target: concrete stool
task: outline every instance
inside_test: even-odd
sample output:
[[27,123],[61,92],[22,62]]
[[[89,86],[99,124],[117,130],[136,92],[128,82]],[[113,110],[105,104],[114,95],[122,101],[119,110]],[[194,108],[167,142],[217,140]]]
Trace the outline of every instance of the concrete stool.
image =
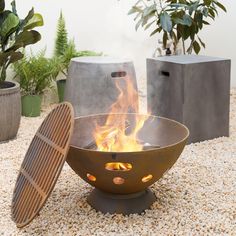
[[116,80],[120,78],[129,77],[132,81],[136,89],[137,85],[135,70],[132,61],[108,57],[80,57],[72,59],[70,65],[69,69],[69,73],[66,84],[65,95],[65,101],[69,102],[73,105],[75,112],[75,117],[93,114],[106,113],[108,112],[110,107],[116,100],[119,93],[115,83]]
[[230,91],[230,73],[231,61],[226,59],[202,56],[191,55],[187,56],[169,56],[147,59],[147,85],[148,107],[152,114],[162,116],[173,119],[185,124],[189,128],[190,132],[189,142],[196,142],[229,135],[229,113]]

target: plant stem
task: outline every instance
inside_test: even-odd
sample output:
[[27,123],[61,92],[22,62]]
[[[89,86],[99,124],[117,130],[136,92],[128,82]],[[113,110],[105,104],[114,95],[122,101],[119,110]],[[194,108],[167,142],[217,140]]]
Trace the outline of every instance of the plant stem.
[[185,42],[183,38],[182,39],[182,43],[183,51],[184,55],[186,55]]
[[159,2],[161,10],[163,10],[162,0],[159,0]]
[[6,68],[5,64],[3,65],[2,65],[1,69],[0,82],[1,83],[3,83],[5,81],[6,77]]

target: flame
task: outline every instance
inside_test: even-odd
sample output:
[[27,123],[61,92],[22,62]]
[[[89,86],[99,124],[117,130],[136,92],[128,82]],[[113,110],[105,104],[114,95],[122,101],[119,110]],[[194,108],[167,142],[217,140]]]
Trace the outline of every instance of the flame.
[[114,162],[112,163],[106,163],[105,168],[105,169],[113,171],[118,170],[128,171],[132,169],[132,165],[129,163]]
[[143,150],[143,144],[138,140],[137,135],[140,130],[143,126],[145,122],[148,118],[148,116],[135,116],[135,127],[130,128],[128,120],[127,113],[131,111],[133,113],[138,113],[138,93],[133,84],[132,80],[128,77],[117,79],[116,86],[119,92],[118,98],[115,103],[111,106],[109,114],[104,125],[100,126],[101,125],[96,124],[95,129],[93,134],[96,144],[98,151],[117,152],[126,152],[139,151]]

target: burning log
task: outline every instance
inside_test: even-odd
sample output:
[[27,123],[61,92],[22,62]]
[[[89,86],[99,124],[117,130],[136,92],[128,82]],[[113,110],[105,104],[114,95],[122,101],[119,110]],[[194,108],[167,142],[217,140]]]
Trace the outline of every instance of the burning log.
[[114,162],[112,163],[107,163],[105,167],[107,170],[114,171],[128,171],[132,169],[132,165],[129,163]]
[[[137,140],[139,143],[143,145],[143,151],[148,150],[156,149],[161,147],[161,146],[153,144],[148,143],[141,140]],[[95,140],[92,141],[87,145],[83,148],[93,150],[98,150]]]

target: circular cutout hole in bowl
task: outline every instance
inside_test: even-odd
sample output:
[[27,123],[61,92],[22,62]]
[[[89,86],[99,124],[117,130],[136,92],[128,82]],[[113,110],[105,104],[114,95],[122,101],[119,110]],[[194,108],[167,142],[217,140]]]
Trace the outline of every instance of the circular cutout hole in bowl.
[[87,176],[87,177],[90,181],[95,182],[96,181],[96,177],[88,173]]
[[122,178],[120,177],[116,177],[114,178],[113,179],[113,183],[117,185],[120,185],[124,183],[126,181]]
[[145,176],[142,178],[142,182],[145,183],[149,181],[153,178],[153,175],[149,174],[150,175]]
[[113,171],[130,171],[132,169],[132,165],[129,163],[116,162],[112,162],[110,163],[106,163],[105,168],[106,170]]

